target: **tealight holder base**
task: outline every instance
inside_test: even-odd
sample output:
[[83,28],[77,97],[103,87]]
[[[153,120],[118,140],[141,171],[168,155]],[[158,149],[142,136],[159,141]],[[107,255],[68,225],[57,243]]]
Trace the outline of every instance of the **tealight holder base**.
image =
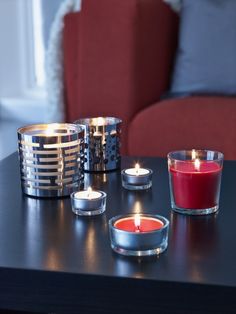
[[93,216],[102,214],[105,210],[105,206],[100,207],[102,208],[96,209],[86,210],[75,208],[72,207],[72,211],[77,215],[82,216]]
[[117,253],[126,256],[147,256],[158,255],[166,250],[168,245],[167,240],[160,245],[156,248],[154,248],[146,250],[128,250],[116,245],[112,244],[111,243],[111,248]]
[[71,202],[72,210],[76,215],[83,216],[93,216],[102,214],[106,209],[106,193],[102,191],[99,191],[101,195],[101,197],[93,199],[80,199],[76,198],[76,192],[71,193]]
[[124,181],[122,181],[122,187],[126,188],[125,189],[137,191],[135,190],[144,190],[148,189],[152,187],[152,181],[149,182],[149,183],[141,185],[138,185],[130,184]]
[[146,169],[148,170],[148,174],[144,175],[130,175],[126,173],[126,169],[124,169],[121,171],[122,183],[122,187],[129,190],[144,190],[148,189],[152,187],[152,177],[153,171],[150,169]]
[[171,205],[173,211],[174,211],[181,214],[190,215],[206,215],[214,213],[218,211],[219,207],[218,205],[215,206],[210,208],[202,209],[194,209],[182,208],[178,207],[174,204]]

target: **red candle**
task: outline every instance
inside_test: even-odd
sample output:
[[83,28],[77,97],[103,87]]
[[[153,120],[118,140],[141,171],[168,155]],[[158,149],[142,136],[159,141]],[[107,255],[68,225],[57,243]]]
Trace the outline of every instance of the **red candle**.
[[149,232],[154,231],[160,229],[164,226],[164,223],[160,220],[156,218],[142,216],[138,215],[134,215],[133,217],[129,217],[123,218],[120,219],[115,222],[114,227],[121,230],[129,232]]
[[212,208],[218,204],[218,199],[220,187],[221,176],[222,166],[217,163],[218,162],[212,161],[198,160],[198,164],[196,166],[196,160],[185,160],[187,161],[182,161],[172,164],[169,169],[171,176],[172,191],[176,206],[180,208],[193,209],[201,209]]

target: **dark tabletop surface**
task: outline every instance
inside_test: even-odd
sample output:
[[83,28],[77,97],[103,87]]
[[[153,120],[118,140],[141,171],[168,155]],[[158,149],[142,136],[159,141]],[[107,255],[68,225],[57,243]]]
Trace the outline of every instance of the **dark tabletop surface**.
[[[67,274],[71,274],[78,279],[83,277],[89,280],[100,277],[100,283],[102,277],[104,286],[107,278],[110,286],[106,289],[113,289],[113,279],[122,278],[127,280],[132,279],[139,283],[151,282],[156,283],[171,283],[178,291],[183,283],[190,287],[210,287],[227,289],[236,295],[236,162],[227,160],[224,164],[219,211],[215,214],[196,217],[190,217],[172,212],[170,208],[167,163],[165,159],[157,158],[122,158],[122,168],[133,166],[135,161],[139,161],[141,166],[153,169],[153,187],[149,190],[136,192],[125,190],[121,185],[120,171],[103,174],[85,175],[85,185],[108,192],[107,209],[104,214],[94,217],[78,217],[71,212],[70,198],[54,199],[37,199],[23,195],[21,191],[18,160],[16,153],[0,162],[0,280],[7,280],[5,268],[9,276],[18,276],[19,271],[31,271],[32,281],[34,271],[44,271],[37,274],[56,274],[60,279]],[[115,215],[135,212],[160,214],[170,219],[169,245],[166,251],[158,257],[134,258],[120,256],[111,250],[108,229],[108,220]],[[8,308],[8,302],[5,298],[0,296],[0,304]],[[19,306],[19,300],[13,308],[30,309],[30,307]],[[42,304],[37,308],[41,310],[47,309]],[[233,307],[236,312],[235,304],[231,304],[229,310]],[[15,296],[17,300],[17,290],[14,286]],[[19,274],[19,284],[22,279]],[[93,286],[97,288],[93,279]]]

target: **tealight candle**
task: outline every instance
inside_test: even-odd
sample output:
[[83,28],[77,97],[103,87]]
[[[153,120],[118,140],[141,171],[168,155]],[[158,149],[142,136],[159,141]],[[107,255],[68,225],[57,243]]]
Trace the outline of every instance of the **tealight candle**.
[[221,177],[223,162],[223,153],[206,150],[191,150],[189,151],[178,151],[169,153],[168,156],[169,176],[171,197],[171,205],[174,210],[178,212],[193,215],[214,213],[219,207],[219,201]]
[[137,214],[129,214],[124,216],[117,216],[110,219],[109,224],[110,237],[111,241],[111,246],[114,251],[122,255],[139,256],[157,255],[164,251],[167,247],[168,243],[168,235],[169,221],[164,217],[159,215]]
[[71,194],[71,198],[72,210],[76,215],[87,216],[98,215],[104,212],[106,208],[106,193],[102,191],[93,191],[89,186],[88,190],[75,192]]
[[122,179],[122,186],[127,189],[132,190],[142,190],[150,188],[152,185],[152,177],[153,171],[150,169],[142,168],[141,169],[139,164],[137,163],[134,168],[125,169],[121,171]]

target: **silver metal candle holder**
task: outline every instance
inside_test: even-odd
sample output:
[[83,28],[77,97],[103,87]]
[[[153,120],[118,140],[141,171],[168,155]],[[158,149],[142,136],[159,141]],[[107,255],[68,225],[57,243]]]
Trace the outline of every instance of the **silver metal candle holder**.
[[58,197],[70,195],[73,191],[77,190],[83,183],[84,134],[84,130],[79,125],[63,123],[54,123],[50,124],[38,124],[26,126],[18,129],[18,141],[20,165],[22,189],[25,194],[38,197]]
[[75,123],[84,127],[85,131],[85,157],[84,170],[90,172],[99,171],[103,172],[113,170],[120,168],[120,143],[121,125],[122,121],[120,119],[113,117],[99,117],[95,118],[86,118],[75,121]]
[[123,169],[121,172],[122,181],[122,185],[125,189],[132,190],[145,190],[151,188],[152,184],[152,179],[153,171],[150,169],[143,169],[147,172],[144,174],[140,174],[130,173],[127,171],[132,170],[135,168],[131,169]]
[[71,195],[71,200],[72,210],[76,215],[83,216],[92,216],[102,214],[106,209],[106,199],[107,195],[105,192],[101,191],[96,191],[94,192],[98,194],[98,197],[93,198],[85,197],[81,194],[85,193],[84,194],[88,191],[81,191],[77,192],[73,192]]

